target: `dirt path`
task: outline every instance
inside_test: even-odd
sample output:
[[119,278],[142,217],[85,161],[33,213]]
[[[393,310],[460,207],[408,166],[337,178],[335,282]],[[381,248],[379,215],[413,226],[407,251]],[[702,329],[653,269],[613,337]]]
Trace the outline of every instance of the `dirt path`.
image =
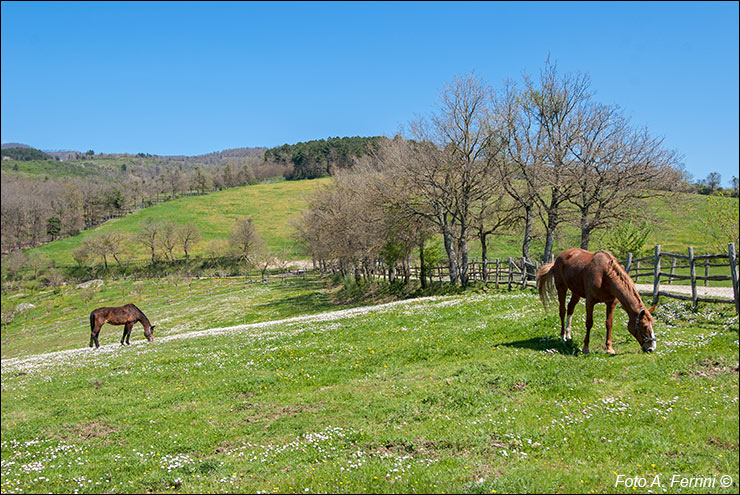
[[[698,296],[703,296],[721,298],[725,298],[731,301],[734,297],[733,290],[731,287],[711,287],[697,286],[697,292]],[[661,291],[691,295],[691,287],[683,285],[673,285],[661,284],[660,289]],[[652,293],[653,288],[653,284],[635,284],[641,293],[646,292]]]

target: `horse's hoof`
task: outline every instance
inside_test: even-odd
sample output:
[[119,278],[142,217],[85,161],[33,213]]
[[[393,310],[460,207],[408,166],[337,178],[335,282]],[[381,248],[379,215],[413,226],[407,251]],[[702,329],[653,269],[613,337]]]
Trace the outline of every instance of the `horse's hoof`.
[[612,355],[616,355],[616,351],[614,349],[610,348],[609,347],[606,351],[608,354]]
[[582,350],[582,353],[585,355],[589,354],[590,352],[588,347],[584,347]]

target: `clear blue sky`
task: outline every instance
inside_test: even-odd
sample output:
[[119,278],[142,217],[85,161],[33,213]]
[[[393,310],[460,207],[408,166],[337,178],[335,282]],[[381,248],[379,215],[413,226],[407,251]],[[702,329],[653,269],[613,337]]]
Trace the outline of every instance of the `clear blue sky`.
[[686,169],[698,179],[718,170],[725,185],[738,171],[738,2],[614,3],[421,3],[190,3],[2,2],[1,24],[1,142],[21,142],[46,150],[64,149],[163,154],[199,154],[233,147],[270,146],[336,136],[393,135],[403,124],[434,109],[442,86],[456,76],[473,71],[495,87],[508,78],[519,79],[522,72],[537,74],[549,54],[561,70],[589,73],[598,101],[619,104],[637,127],[643,125],[685,156]]

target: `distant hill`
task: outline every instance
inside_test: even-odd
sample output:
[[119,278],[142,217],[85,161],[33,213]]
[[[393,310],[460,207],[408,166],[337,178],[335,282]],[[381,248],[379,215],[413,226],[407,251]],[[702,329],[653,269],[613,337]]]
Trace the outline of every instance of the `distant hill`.
[[14,148],[31,148],[31,146],[25,144],[19,143],[3,143],[0,147],[1,149]]
[[263,156],[268,149],[265,147],[247,147],[243,148],[235,148],[204,154],[191,156],[179,155],[168,155],[159,157],[168,161],[172,160],[176,161],[191,160],[202,163],[213,164],[219,164],[232,159],[237,159]]
[[32,160],[50,160],[54,158],[39,150],[26,146],[22,147],[3,147],[0,152],[3,160],[31,161]]

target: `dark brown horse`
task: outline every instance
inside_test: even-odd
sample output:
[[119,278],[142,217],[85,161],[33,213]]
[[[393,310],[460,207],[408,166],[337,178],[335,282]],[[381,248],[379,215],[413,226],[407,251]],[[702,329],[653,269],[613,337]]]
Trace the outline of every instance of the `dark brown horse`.
[[129,341],[132,328],[136,322],[141,322],[144,328],[145,337],[151,342],[153,339],[153,331],[155,327],[150,322],[143,312],[133,304],[116,307],[104,307],[98,308],[91,312],[90,316],[91,334],[89,346],[93,347],[93,341],[97,349],[99,347],[98,338],[102,325],[106,323],[114,325],[125,325],[121,342],[121,346],[125,343],[130,345]]
[[[611,332],[614,311],[617,303],[621,304],[629,316],[628,329],[640,344],[644,352],[653,352],[657,346],[653,330],[653,319],[651,314],[655,308],[646,309],[632,280],[612,254],[606,251],[590,252],[576,247],[562,252],[554,262],[543,265],[537,272],[536,281],[541,300],[546,307],[555,289],[558,295],[561,324],[561,340],[571,339],[571,321],[575,306],[581,298],[585,298],[586,306],[586,335],[584,340],[583,353],[588,354],[590,332],[593,322],[593,308],[596,303],[606,303],[606,350],[611,354],[615,353],[612,347]],[[566,312],[565,299],[569,288],[572,295],[567,307],[567,324],[565,320]]]

